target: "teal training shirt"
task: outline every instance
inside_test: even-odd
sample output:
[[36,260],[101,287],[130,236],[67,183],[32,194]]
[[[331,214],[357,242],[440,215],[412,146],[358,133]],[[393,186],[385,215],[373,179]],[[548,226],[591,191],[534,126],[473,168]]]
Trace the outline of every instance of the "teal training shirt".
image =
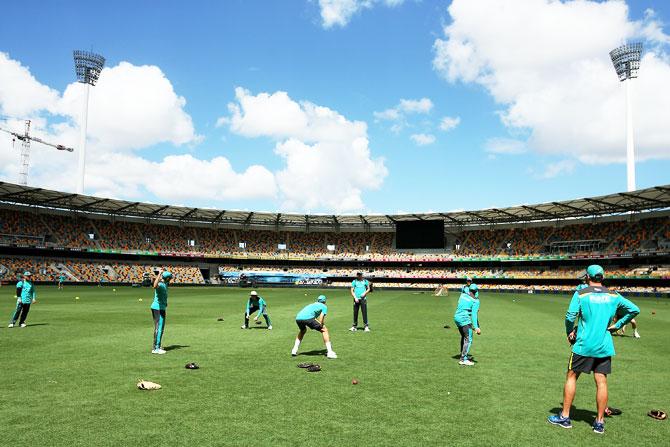
[[325,316],[327,313],[327,307],[324,303],[315,302],[304,307],[296,316],[296,320],[305,320],[316,319],[322,314]]
[[478,312],[480,304],[479,300],[470,296],[469,294],[461,293],[458,303],[454,318],[455,323],[460,327],[471,324],[475,329],[479,327],[478,320]]
[[21,296],[23,284],[23,280],[19,280],[16,285],[16,298],[20,298]]
[[32,282],[24,281],[22,282],[21,301],[24,304],[30,304],[35,297],[35,292],[34,285]]
[[[354,279],[351,284],[351,286],[354,290],[354,294],[357,298],[361,298],[361,296],[367,289],[369,285],[369,281],[365,279],[359,281],[358,279]],[[366,296],[361,299],[367,299],[367,294]]]
[[576,287],[576,291],[578,291],[586,288],[589,287],[587,284],[580,284]]
[[159,310],[165,310],[168,304],[167,302],[168,296],[168,285],[164,282],[159,282],[158,285],[154,291],[154,299],[150,309]]
[[258,296],[257,295],[257,300],[252,300],[251,296],[247,302],[246,308],[246,312],[248,315],[251,308],[251,307],[255,306],[259,308],[259,313],[263,313],[267,305],[265,301],[262,297]]
[[615,292],[610,292],[607,288],[600,286],[589,286],[574,293],[565,318],[566,334],[573,332],[575,320],[579,317],[576,340],[572,349],[573,353],[583,356],[599,358],[614,356],[615,352],[611,333],[607,330],[616,314],[623,315],[614,326],[618,329],[626,324],[639,313],[639,308],[633,303]]

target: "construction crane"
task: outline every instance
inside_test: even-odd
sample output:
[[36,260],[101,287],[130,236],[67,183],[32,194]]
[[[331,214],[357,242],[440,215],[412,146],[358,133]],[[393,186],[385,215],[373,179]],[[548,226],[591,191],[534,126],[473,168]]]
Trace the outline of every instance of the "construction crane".
[[20,141],[21,147],[21,155],[19,181],[20,185],[27,185],[27,181],[29,165],[30,149],[31,140],[54,148],[61,151],[73,152],[73,148],[68,147],[58,144],[53,144],[45,141],[39,138],[35,137],[29,135],[31,122],[30,120],[25,120],[25,132],[22,134],[0,127],[0,131],[10,134],[13,137],[12,142],[13,147],[17,139]]

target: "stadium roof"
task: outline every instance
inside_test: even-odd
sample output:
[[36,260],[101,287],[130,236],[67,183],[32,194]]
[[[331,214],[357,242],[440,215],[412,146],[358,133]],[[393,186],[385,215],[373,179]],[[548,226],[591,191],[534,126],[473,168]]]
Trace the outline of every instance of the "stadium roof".
[[615,215],[620,214],[670,210],[670,185],[660,186],[629,192],[557,202],[469,211],[459,211],[439,213],[381,215],[331,215],[257,212],[187,207],[136,202],[75,194],[0,182],[0,205],[15,205],[115,217],[135,217],[154,220],[222,225],[237,225],[253,227],[310,228],[351,229],[394,228],[396,222],[414,220],[444,220],[446,226],[470,226],[503,224],[558,220]]

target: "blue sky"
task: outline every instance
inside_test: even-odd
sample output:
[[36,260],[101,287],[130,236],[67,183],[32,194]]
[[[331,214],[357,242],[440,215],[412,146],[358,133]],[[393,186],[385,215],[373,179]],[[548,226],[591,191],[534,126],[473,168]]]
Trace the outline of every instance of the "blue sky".
[[[147,113],[146,120],[118,120],[125,129],[97,131],[100,148],[90,141],[104,163],[88,172],[86,192],[142,200],[224,208],[321,212],[355,212],[442,211],[506,206],[604,194],[626,190],[625,167],[616,157],[625,155],[625,139],[602,131],[610,124],[597,105],[612,99],[611,115],[623,120],[623,90],[618,88],[613,70],[602,81],[610,87],[578,105],[583,117],[561,107],[572,100],[570,96],[542,104],[554,84],[544,65],[533,64],[538,44],[522,32],[517,45],[503,47],[532,74],[528,92],[509,78],[510,67],[498,59],[490,36],[477,34],[490,25],[485,19],[486,4],[473,1],[449,9],[451,1],[367,0],[357,10],[337,23],[325,23],[323,4],[338,1],[231,1],[219,2],[59,2],[7,3],[0,33],[0,50],[8,59],[28,69],[35,81],[56,91],[64,101],[73,78],[72,49],[92,49],[106,56],[108,68],[125,61],[137,67],[156,66],[186,104],[174,107],[189,116],[193,129],[164,141],[147,139],[138,147],[115,147],[115,135],[128,131],[125,146],[152,120],[171,119]],[[610,43],[601,34],[629,26],[637,30],[622,32],[620,38],[640,39],[657,58],[648,64],[654,71],[637,92],[646,114],[635,115],[646,135],[637,135],[642,159],[637,166],[637,188],[670,183],[670,137],[652,115],[667,115],[667,97],[645,99],[656,85],[668,85],[666,26],[670,5],[660,1],[629,1],[627,5],[616,1],[607,15],[594,3],[592,16],[569,2],[562,3],[561,30],[584,19],[588,51],[563,54],[555,65],[596,61],[591,78],[601,75]],[[311,103],[333,111],[332,122],[365,123],[368,128],[341,142],[338,134],[349,131],[337,127],[306,138],[303,129],[273,130],[244,108],[234,88],[245,88],[244,98],[284,91],[292,104]],[[42,118],[36,130],[49,137],[69,142],[75,134],[77,115],[65,106],[39,105],[22,115],[5,107],[0,85],[0,112],[11,126],[21,117]],[[186,155],[205,162],[223,156],[240,180],[220,183],[175,174],[176,167],[151,169],[170,155]],[[47,150],[34,145],[30,184],[72,191],[72,172],[56,181],[47,166],[41,166],[39,156]],[[296,139],[307,145],[335,145],[328,150],[342,155],[335,160],[327,155],[302,165],[299,153],[280,157],[276,146]],[[143,171],[122,180],[104,179],[106,163],[116,154],[124,154],[126,162]],[[524,19],[531,25],[546,9],[550,17],[558,17],[547,0],[528,0]],[[6,168],[0,171],[2,181],[17,180],[9,141],[0,139]],[[416,101],[426,97],[432,106],[413,111],[399,106],[401,99]],[[514,39],[519,26],[511,21],[500,28],[501,39]],[[458,51],[449,42],[475,50],[478,59],[459,60]],[[550,30],[539,30],[538,42],[550,45],[561,38]],[[368,138],[367,153],[352,153],[353,140],[362,135]],[[591,92],[588,76],[581,73],[573,89]],[[262,182],[243,175],[250,166],[262,167]],[[200,177],[219,177],[217,168],[204,164]],[[451,130],[441,130],[439,124],[446,116],[458,122]],[[228,103],[242,107],[237,127]],[[382,119],[380,113],[394,108],[400,118]],[[148,187],[146,178],[161,177],[161,187]],[[335,201],[318,198],[342,188]],[[142,109],[151,98],[139,104],[125,103],[125,107]],[[69,130],[52,126],[58,122],[72,123]],[[52,165],[62,163],[52,154],[47,154]],[[120,179],[126,173],[109,168]],[[468,71],[479,64],[478,74]],[[549,108],[546,119],[537,119]],[[622,23],[619,11],[627,11]],[[448,34],[443,27],[454,25]]]

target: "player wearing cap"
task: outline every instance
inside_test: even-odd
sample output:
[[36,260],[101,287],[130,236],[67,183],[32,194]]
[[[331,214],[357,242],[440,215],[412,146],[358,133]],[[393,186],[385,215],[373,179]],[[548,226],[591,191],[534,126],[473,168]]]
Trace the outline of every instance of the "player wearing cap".
[[[600,434],[604,433],[604,416],[608,401],[607,375],[611,373],[611,357],[615,355],[612,333],[618,330],[639,313],[639,308],[634,304],[617,293],[610,291],[602,285],[604,277],[604,269],[598,265],[592,265],[587,268],[588,287],[575,292],[565,317],[565,324],[568,341],[573,345],[564,389],[563,408],[561,413],[549,416],[548,422],[563,428],[572,428],[569,412],[575,396],[577,380],[581,373],[589,374],[593,371],[597,390],[596,395],[597,415],[593,425],[593,432]],[[622,317],[612,325],[612,319],[618,314]],[[575,321],[579,318],[578,327],[575,329]]]
[[260,316],[262,315],[266,322],[268,330],[272,330],[271,320],[267,312],[267,305],[264,299],[258,295],[256,291],[251,291],[249,298],[247,301],[246,308],[244,316],[244,324],[241,328],[246,330],[249,326],[249,318],[254,312],[258,311],[257,317],[254,317],[254,321],[258,321]]
[[353,323],[350,331],[354,332],[357,331],[359,310],[361,310],[365,329],[363,330],[366,332],[371,332],[368,325],[367,306],[367,296],[371,289],[369,281],[363,278],[363,274],[359,272],[351,284],[350,292],[354,302],[353,305]]
[[461,293],[465,293],[468,294],[468,290],[467,290],[472,283],[472,278],[468,276],[467,278],[466,276],[466,283],[461,289]]
[[321,332],[327,351],[327,358],[332,359],[336,359],[337,355],[332,349],[328,330],[324,324],[325,317],[327,313],[326,298],[324,295],[320,295],[315,302],[304,307],[296,316],[296,323],[299,328],[299,332],[296,338],[291,354],[293,356],[297,356],[299,347],[308,328]]
[[16,307],[9,324],[8,327],[11,328],[15,325],[17,320],[19,320],[19,324],[21,328],[25,328],[26,326],[25,322],[32,303],[36,302],[34,285],[31,279],[31,272],[26,271],[23,275],[23,279],[18,282],[16,286],[16,294],[17,302]]
[[156,275],[153,283],[154,293],[154,299],[151,306],[151,310],[154,323],[154,328],[152,350],[152,354],[165,354],[166,352],[161,345],[165,327],[166,311],[168,303],[168,287],[173,277],[172,273],[166,270]]
[[454,320],[461,336],[460,347],[460,357],[459,364],[466,366],[473,366],[474,364],[469,357],[469,353],[473,339],[473,330],[479,335],[481,332],[478,319],[478,315],[480,304],[478,297],[478,286],[470,282],[469,286],[463,288],[459,298],[456,311],[454,316]]
[[58,277],[58,290],[62,290],[63,288],[63,282],[64,282],[66,278],[64,274],[61,273]]

